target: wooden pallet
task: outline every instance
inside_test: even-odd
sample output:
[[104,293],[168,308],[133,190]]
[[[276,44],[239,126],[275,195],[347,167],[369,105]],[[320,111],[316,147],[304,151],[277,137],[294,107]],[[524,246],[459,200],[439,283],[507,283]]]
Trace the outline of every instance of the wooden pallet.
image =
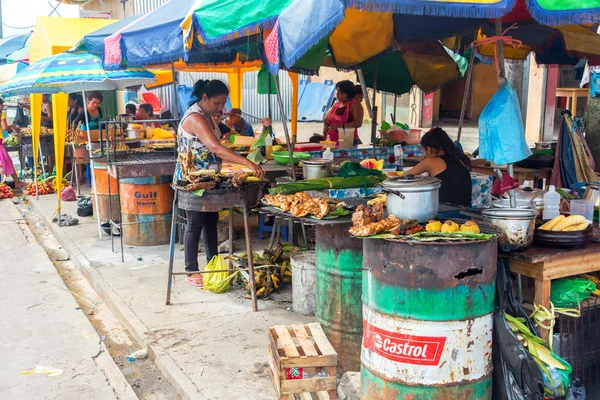
[[[337,354],[326,337],[319,323],[311,323],[306,325],[298,325],[286,326],[280,325],[269,328],[269,344],[268,348],[270,361],[270,374],[276,393],[280,400],[308,400],[312,399],[325,400],[336,399],[337,379],[336,375],[338,358]],[[286,372],[292,368],[302,369],[304,373],[313,375],[318,374],[323,376],[300,379],[288,379]]]

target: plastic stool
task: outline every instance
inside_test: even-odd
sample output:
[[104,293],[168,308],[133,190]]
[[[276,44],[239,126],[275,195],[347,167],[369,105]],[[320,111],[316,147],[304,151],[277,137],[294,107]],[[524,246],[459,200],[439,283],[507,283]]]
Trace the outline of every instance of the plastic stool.
[[[258,240],[263,240],[263,232],[272,232],[276,222],[275,217],[269,217],[269,221],[265,222],[265,214],[259,212]],[[288,242],[288,233],[289,233],[287,225],[281,225],[281,231],[282,237],[284,242]]]

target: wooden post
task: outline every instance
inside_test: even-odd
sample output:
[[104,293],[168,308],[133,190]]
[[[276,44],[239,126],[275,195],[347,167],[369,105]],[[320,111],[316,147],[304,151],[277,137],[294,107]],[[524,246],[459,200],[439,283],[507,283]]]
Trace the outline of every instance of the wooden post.
[[470,87],[470,85],[472,78],[474,66],[474,61],[475,49],[473,46],[470,57],[466,79],[465,86],[462,103],[457,136],[457,142],[461,143],[460,142],[461,136],[464,120],[464,116],[466,109]]

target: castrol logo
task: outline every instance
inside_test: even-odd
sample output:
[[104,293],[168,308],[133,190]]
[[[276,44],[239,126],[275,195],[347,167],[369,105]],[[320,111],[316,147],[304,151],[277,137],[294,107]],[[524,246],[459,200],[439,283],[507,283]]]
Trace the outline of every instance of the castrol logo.
[[376,327],[365,321],[363,346],[385,358],[395,362],[428,366],[438,366],[446,341],[446,337],[432,337],[409,335],[396,332],[389,332]]

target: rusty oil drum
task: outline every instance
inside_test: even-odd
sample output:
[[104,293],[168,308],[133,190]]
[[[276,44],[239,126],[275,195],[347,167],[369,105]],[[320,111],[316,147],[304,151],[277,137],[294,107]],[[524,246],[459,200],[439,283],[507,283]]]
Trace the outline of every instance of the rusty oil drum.
[[130,178],[120,179],[120,190],[121,210],[123,221],[122,231],[124,244],[138,246],[150,246],[166,244],[170,243],[170,233],[174,192],[171,187],[172,175],[165,176]]
[[341,374],[347,371],[357,371],[360,367],[360,352],[363,329],[361,296],[362,288],[363,245],[361,240],[351,237],[348,232],[352,222],[347,223],[320,225],[315,225],[316,251],[316,306],[315,317],[320,322],[327,337],[338,354],[338,372]]
[[363,311],[364,321],[364,333],[361,354],[361,399],[408,399],[437,400],[490,399],[492,392],[492,336],[496,270],[497,238],[485,241],[448,244],[440,243],[410,243],[399,241],[372,239],[364,241]]
[[[99,215],[97,217],[102,221],[106,221],[110,219],[109,212],[112,212],[112,221],[119,221],[119,202],[117,193],[118,189],[116,179],[108,174],[107,166],[106,164],[94,163],[94,178],[96,182],[96,187],[98,202],[97,210]],[[92,202],[95,203],[96,199],[92,192]],[[93,204],[94,211],[96,211],[96,205]],[[109,193],[109,180],[110,182],[110,196]],[[111,208],[109,210],[109,202]]]

